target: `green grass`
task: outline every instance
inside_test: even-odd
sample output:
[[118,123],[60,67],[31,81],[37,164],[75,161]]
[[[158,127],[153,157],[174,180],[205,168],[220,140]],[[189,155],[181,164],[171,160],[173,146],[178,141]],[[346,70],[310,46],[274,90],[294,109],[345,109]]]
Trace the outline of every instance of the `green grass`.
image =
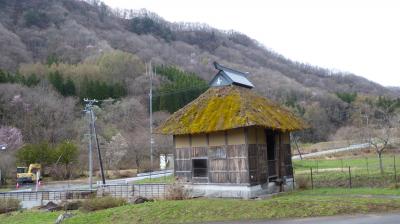
[[0,215],[0,224],[17,224],[21,223],[22,224],[26,223],[33,224],[37,224],[54,223],[60,213],[56,212],[47,212],[29,211],[26,211],[22,212],[15,212],[7,214]]
[[[384,172],[382,176],[379,166],[379,159],[376,157],[369,157],[329,160],[331,159],[316,159],[294,160],[293,162],[295,174],[295,178],[305,178],[310,179],[310,168],[312,168],[314,185],[316,187],[349,187],[349,165],[351,169],[352,187],[387,187],[395,183],[394,156],[392,155],[385,155],[383,158]],[[399,176],[400,172],[400,156],[396,161],[396,174],[397,182],[400,182]]]
[[[357,169],[367,169],[371,171],[379,170],[379,160],[375,155],[370,157],[355,158],[345,159],[311,159],[297,160],[293,160],[293,164],[296,171],[307,170],[313,167],[313,170],[320,169],[329,169],[336,168],[342,170],[342,166],[345,171],[349,167]],[[384,170],[393,171],[394,167],[394,162],[393,155],[387,155],[383,156]],[[396,161],[396,167],[400,169],[400,156]]]
[[168,176],[153,178],[148,178],[136,181],[134,182],[139,184],[150,183],[169,183],[169,184],[174,182],[175,180],[175,179],[174,175],[170,175]]
[[[330,196],[322,190],[318,191],[322,196],[309,194],[316,191],[304,191],[291,193],[265,200],[245,200],[223,199],[196,199],[180,201],[159,201],[135,205],[129,205],[88,213],[76,212],[77,215],[65,221],[66,224],[111,223],[115,224],[132,223],[183,223],[217,221],[242,220],[271,219],[301,217],[326,216],[331,215],[377,212],[381,212],[396,211],[400,210],[400,199],[374,198],[364,198],[346,197],[339,189],[326,189],[326,192],[341,194],[345,196]],[[54,221],[60,213],[49,213],[28,211],[23,213],[17,212],[10,215],[0,215],[0,223],[14,224],[19,223],[54,223]],[[390,189],[372,192],[366,189],[353,190],[353,193],[362,192],[370,194],[375,193],[393,193]]]
[[326,188],[316,188],[318,189],[310,190],[298,191],[293,194],[302,195],[339,195],[337,196],[346,195],[362,195],[369,196],[367,195],[375,196],[379,196],[383,195],[390,196],[400,196],[400,189],[378,188]]

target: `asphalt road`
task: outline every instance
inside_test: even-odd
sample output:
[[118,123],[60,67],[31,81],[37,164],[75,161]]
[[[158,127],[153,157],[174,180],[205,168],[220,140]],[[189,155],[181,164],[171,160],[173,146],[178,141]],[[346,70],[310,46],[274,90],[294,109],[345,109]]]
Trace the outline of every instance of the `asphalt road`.
[[272,220],[247,221],[231,222],[216,222],[211,224],[272,224],[400,224],[400,213],[396,214],[391,214],[376,214],[360,215],[338,216],[326,217],[308,218],[294,219]]
[[[346,151],[358,150],[370,147],[370,144],[368,143],[364,143],[360,144],[357,144],[351,145],[347,147],[332,149],[316,152],[312,153],[302,154],[302,158],[306,158],[317,157],[322,155],[333,154]],[[300,159],[300,156],[298,155],[292,157],[293,160],[297,160]]]
[[[69,183],[68,181],[60,183],[59,182],[53,183],[46,183],[46,182],[41,185],[38,190],[41,191],[49,191],[70,190],[82,190],[89,189],[89,185],[86,183],[76,183],[72,181]],[[108,184],[125,184],[140,180],[145,179],[150,177],[150,173],[140,173],[135,177],[119,179],[110,180],[106,180],[107,185]],[[30,191],[35,191],[37,187],[33,184],[24,184],[18,189],[11,189],[9,190],[13,192]],[[155,178],[172,175],[172,170],[166,170],[164,171],[155,171],[151,173],[151,178]],[[96,182],[94,182],[92,187],[96,188]]]

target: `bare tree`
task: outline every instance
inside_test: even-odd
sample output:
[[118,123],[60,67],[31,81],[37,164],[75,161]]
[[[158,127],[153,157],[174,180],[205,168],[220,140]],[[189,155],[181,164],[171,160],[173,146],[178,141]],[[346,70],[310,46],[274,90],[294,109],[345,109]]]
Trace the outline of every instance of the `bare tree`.
[[366,115],[367,121],[366,126],[367,124],[367,129],[369,137],[369,143],[375,150],[379,159],[379,164],[381,173],[383,176],[384,171],[382,157],[383,152],[387,149],[394,135],[396,124],[397,113],[396,108],[398,106],[396,101],[394,101],[389,104],[378,106],[375,104],[371,105],[370,115],[368,114]]
[[16,149],[20,148],[23,144],[21,131],[17,128],[8,126],[0,126],[0,146],[4,146],[4,149],[0,148],[0,168],[1,174],[0,184],[5,183],[7,178],[11,177],[15,169],[15,155]]

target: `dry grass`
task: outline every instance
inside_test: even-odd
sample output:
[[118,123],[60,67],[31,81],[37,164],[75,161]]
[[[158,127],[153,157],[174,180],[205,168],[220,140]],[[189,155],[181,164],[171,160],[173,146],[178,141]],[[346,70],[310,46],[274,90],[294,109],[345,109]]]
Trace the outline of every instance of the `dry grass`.
[[117,207],[128,204],[127,203],[126,199],[110,197],[106,196],[108,197],[93,198],[86,200],[85,199],[82,203],[81,210],[86,212],[100,210]]
[[174,183],[168,187],[167,192],[166,199],[171,200],[183,200],[188,198],[189,197],[189,193],[184,187],[184,186],[178,183]]
[[308,176],[303,176],[304,175],[300,176],[297,176],[295,179],[296,187],[299,189],[304,190],[309,188],[311,184],[310,179],[309,180]]
[[15,199],[0,199],[0,214],[6,213],[19,210],[21,209],[21,205],[19,200]]

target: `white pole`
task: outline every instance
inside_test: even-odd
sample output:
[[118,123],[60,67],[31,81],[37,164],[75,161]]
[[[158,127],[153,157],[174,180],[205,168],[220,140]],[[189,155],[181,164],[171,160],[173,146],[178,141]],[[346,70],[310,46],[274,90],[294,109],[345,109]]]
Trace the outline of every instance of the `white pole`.
[[93,168],[92,151],[92,139],[93,135],[92,130],[92,117],[90,112],[89,117],[90,115],[89,120],[90,123],[89,128],[89,186],[91,191],[92,189],[92,185],[93,177],[92,179],[93,172]]
[[38,191],[39,185],[40,174],[40,170],[39,169],[36,173],[36,193]]
[[[150,152],[150,163],[151,168],[150,170],[152,173],[153,165],[153,144],[152,127],[152,80],[153,76],[151,62],[150,60],[149,76],[150,74],[150,84],[149,99],[150,117]],[[150,174],[150,180],[151,178],[151,172]]]

